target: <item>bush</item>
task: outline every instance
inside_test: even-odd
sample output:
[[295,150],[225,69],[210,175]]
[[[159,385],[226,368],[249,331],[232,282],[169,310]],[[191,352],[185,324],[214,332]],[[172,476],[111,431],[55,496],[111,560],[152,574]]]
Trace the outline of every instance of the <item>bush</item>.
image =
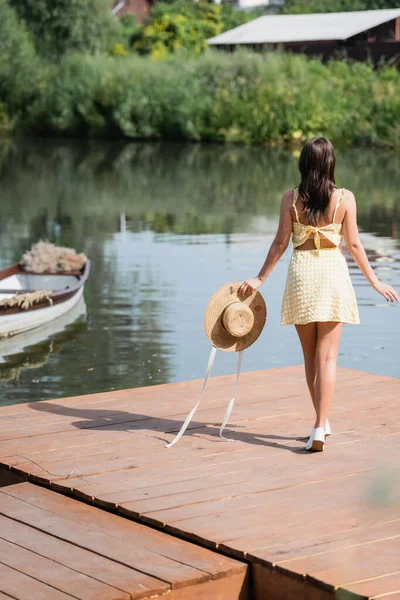
[[230,55],[209,51],[195,61],[172,56],[162,62],[132,55],[124,57],[77,55],[65,57],[55,78],[50,76],[36,100],[29,108],[30,129],[42,133],[81,136],[104,136],[146,139],[200,140],[257,144],[301,143],[312,135],[325,135],[334,141],[361,144],[399,145],[400,111],[399,89],[400,75],[396,69],[387,66],[377,70],[365,63],[348,64],[344,61],[332,61],[325,65],[318,59],[309,59],[301,55],[273,52],[263,55],[240,52]]
[[31,108],[32,129],[41,133],[62,134],[78,136],[97,136],[126,137],[136,139],[163,137],[171,139],[198,139],[201,128],[201,105],[205,95],[200,92],[201,82],[193,77],[192,69],[183,63],[177,69],[175,64],[167,62],[160,63],[135,56],[124,57],[76,55],[65,58],[50,93],[45,93]]

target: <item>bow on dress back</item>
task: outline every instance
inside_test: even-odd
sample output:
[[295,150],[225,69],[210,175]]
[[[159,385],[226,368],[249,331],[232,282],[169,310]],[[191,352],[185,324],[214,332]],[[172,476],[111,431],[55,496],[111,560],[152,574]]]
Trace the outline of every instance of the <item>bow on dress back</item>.
[[341,188],[334,212],[332,223],[322,227],[307,225],[300,223],[299,220],[296,204],[298,197],[298,188],[293,189],[293,206],[297,220],[293,222],[292,238],[294,249],[302,245],[313,235],[315,246],[317,250],[321,250],[320,237],[321,234],[330,241],[338,248],[343,238],[342,228],[343,230],[342,223],[335,223],[335,221],[337,210],[343,198],[345,189]]

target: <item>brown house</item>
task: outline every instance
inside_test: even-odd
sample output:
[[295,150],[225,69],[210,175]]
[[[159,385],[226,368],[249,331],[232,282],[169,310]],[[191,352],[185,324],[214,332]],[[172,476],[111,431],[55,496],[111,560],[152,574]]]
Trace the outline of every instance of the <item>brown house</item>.
[[137,23],[142,23],[144,19],[150,15],[152,5],[154,4],[153,0],[114,0],[114,6],[112,11],[115,16],[120,17],[126,14],[131,14],[135,16]]
[[394,9],[335,13],[263,16],[208,40],[210,46],[232,50],[239,46],[250,47],[257,50],[266,48],[283,47],[289,51],[320,55],[326,58],[345,52],[351,58],[364,61],[370,57],[376,61],[398,57],[400,62],[400,9]]

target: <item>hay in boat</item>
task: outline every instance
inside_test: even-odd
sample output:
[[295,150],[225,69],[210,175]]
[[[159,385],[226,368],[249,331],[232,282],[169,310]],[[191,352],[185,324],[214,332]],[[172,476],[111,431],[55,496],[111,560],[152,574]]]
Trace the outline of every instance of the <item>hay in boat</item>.
[[26,310],[34,304],[47,300],[51,306],[53,303],[51,296],[53,291],[47,290],[35,290],[37,291],[20,294],[17,294],[8,298],[6,298],[0,301],[0,308],[6,308],[4,309],[12,308],[16,307],[21,308]]
[[87,256],[83,253],[77,253],[73,248],[63,247],[41,240],[32,246],[30,250],[25,253],[21,259],[20,264],[26,272],[43,273],[55,273],[60,271],[67,272],[73,272],[80,271],[84,266],[87,261]]

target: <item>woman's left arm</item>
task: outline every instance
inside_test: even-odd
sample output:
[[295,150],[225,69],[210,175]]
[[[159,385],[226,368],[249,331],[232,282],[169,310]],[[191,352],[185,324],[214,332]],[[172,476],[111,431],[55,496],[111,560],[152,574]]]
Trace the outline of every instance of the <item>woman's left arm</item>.
[[279,226],[275,237],[271,245],[264,263],[257,277],[246,280],[240,287],[238,291],[238,296],[244,296],[258,289],[270,274],[280,259],[287,248],[289,243],[292,231],[292,218],[290,210],[292,203],[292,190],[287,190],[282,197],[280,212]]

